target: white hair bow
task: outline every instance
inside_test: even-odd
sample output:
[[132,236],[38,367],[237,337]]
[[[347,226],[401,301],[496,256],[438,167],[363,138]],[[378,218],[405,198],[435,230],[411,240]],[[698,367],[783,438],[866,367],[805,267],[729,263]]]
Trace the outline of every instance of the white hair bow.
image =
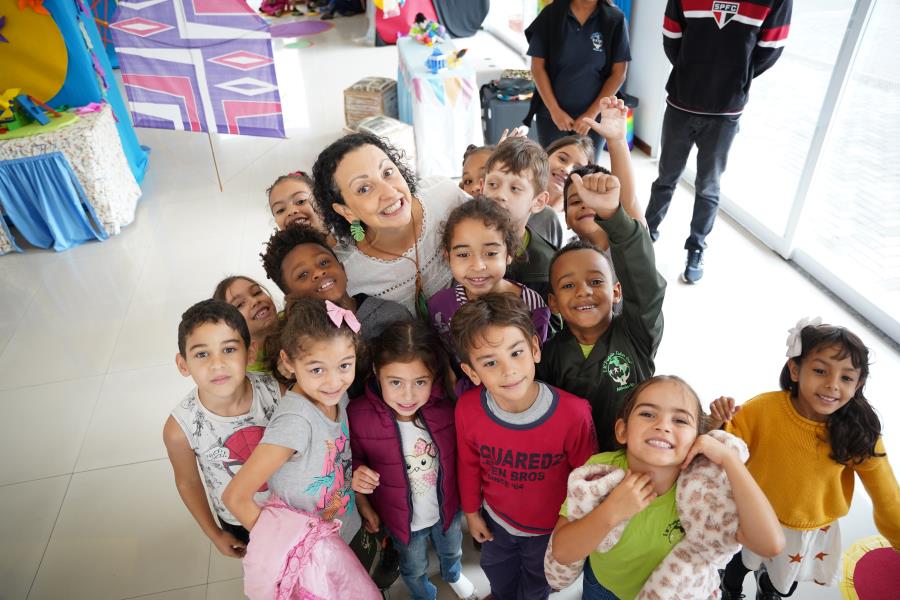
[[802,346],[801,333],[804,328],[808,326],[819,326],[822,322],[822,318],[817,316],[812,318],[806,317],[800,319],[793,328],[789,329],[789,335],[786,341],[787,348],[786,355],[789,358],[794,358],[800,355],[802,351]]

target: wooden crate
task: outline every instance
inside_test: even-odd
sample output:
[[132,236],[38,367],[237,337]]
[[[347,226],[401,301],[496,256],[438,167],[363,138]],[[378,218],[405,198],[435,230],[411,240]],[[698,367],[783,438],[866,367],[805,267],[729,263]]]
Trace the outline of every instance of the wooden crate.
[[360,121],[372,116],[383,115],[394,118],[398,118],[397,91],[397,82],[389,78],[373,77],[368,77],[361,80],[344,90],[345,121],[348,127],[355,128]]

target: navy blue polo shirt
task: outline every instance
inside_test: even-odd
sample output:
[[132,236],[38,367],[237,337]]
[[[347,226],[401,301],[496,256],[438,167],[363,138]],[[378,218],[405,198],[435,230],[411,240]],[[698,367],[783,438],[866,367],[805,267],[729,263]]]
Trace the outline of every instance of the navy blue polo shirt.
[[[603,1],[599,0],[597,9],[591,14],[582,26],[569,8],[566,16],[562,47],[559,52],[556,73],[550,75],[553,91],[561,108],[574,118],[583,113],[596,98],[611,72],[613,63],[631,61],[628,33],[623,12]],[[536,32],[529,41],[528,56],[547,58],[546,41]],[[548,114],[547,108],[542,105],[541,112]]]

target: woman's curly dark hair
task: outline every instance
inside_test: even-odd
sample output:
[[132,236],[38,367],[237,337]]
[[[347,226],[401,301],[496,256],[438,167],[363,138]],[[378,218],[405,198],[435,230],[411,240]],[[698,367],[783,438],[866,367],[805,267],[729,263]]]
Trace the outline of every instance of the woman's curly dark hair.
[[344,136],[325,148],[319,155],[313,167],[314,194],[328,227],[342,243],[352,243],[348,222],[333,209],[335,203],[346,204],[333,175],[346,154],[365,145],[375,146],[384,152],[396,166],[409,188],[411,195],[416,193],[417,179],[412,170],[406,165],[404,152],[396,148],[383,138],[370,133],[352,133]]
[[852,364],[860,373],[856,392],[847,404],[828,416],[826,420],[827,440],[831,447],[830,458],[841,464],[858,464],[871,457],[885,456],[875,451],[875,446],[881,434],[881,421],[864,395],[864,388],[869,372],[869,350],[857,335],[842,327],[824,324],[816,326],[806,326],[800,331],[802,354],[787,361],[780,375],[780,388],[790,392],[792,397],[797,398],[799,385],[791,379],[790,364],[793,360],[799,367],[809,354],[820,348],[836,348],[833,358],[840,361],[849,356]]

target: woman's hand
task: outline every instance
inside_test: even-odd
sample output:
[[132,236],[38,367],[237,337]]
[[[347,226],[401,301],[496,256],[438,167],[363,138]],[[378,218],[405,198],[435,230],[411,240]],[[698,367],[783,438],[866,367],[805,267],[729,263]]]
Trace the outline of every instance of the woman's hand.
[[550,112],[550,116],[558,130],[563,132],[572,131],[575,129],[575,121],[568,113],[561,109],[559,109]]
[[597,112],[589,108],[589,109],[577,117],[574,121],[573,126],[575,133],[582,136],[587,136],[591,128],[591,123],[595,123],[595,120],[599,114]]
[[378,487],[380,480],[380,474],[365,465],[362,465],[356,469],[354,469],[351,484],[352,489],[357,493],[370,494]]

